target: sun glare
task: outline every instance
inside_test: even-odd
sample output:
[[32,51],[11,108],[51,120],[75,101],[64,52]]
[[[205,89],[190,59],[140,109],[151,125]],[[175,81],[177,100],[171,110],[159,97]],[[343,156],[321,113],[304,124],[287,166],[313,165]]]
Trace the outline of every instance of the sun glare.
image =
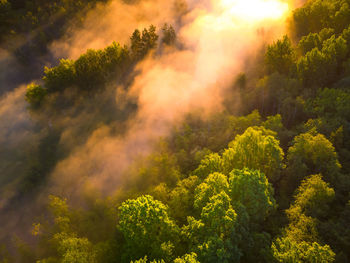
[[283,17],[289,8],[287,3],[276,0],[221,0],[221,7],[232,16],[243,20],[255,22],[262,20],[271,19],[279,19]]

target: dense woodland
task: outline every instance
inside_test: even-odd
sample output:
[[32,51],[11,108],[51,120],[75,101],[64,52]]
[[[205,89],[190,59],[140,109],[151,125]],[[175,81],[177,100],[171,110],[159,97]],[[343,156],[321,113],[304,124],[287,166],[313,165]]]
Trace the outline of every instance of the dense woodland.
[[[294,11],[288,21],[288,34],[266,46],[256,60],[254,68],[235,76],[231,89],[226,91],[225,109],[204,118],[197,112],[187,114],[181,123],[175,125],[168,136],[160,139],[155,151],[131,168],[116,193],[110,196],[94,193],[82,197],[84,204],[78,206],[66,196],[49,195],[45,210],[32,224],[32,242],[14,238],[0,246],[0,262],[74,263],[111,262],[172,262],[176,263],[213,262],[350,262],[350,10],[350,0],[310,0]],[[73,150],[71,145],[62,143],[62,136],[68,136],[65,132],[70,127],[69,136],[77,138],[76,144],[83,144],[94,129],[102,124],[110,124],[114,135],[122,135],[127,130],[127,121],[138,111],[137,98],[127,97],[122,103],[110,98],[117,92],[111,83],[118,83],[118,92],[127,91],[135,76],[134,67],[146,56],[157,56],[166,48],[182,48],[173,26],[169,25],[159,28],[151,25],[143,30],[135,30],[130,37],[130,45],[123,46],[115,42],[101,50],[88,50],[76,60],[62,59],[55,66],[43,68],[42,80],[28,84],[25,99],[28,103],[27,109],[36,126],[37,139],[24,156],[12,149],[1,149],[2,156],[15,155],[21,160],[20,166],[8,168],[12,160],[4,156],[1,166],[4,174],[19,173],[16,179],[17,191],[9,205],[33,198],[43,189],[53,168]],[[38,30],[34,42],[40,52],[46,51],[40,46],[57,37],[49,34],[56,23],[63,23],[73,14],[79,17],[83,8],[90,8],[98,1],[22,1],[0,0],[0,41],[6,44],[8,39],[22,37],[29,30]],[[47,24],[53,14],[62,18]],[[1,179],[2,189],[6,187],[10,179]],[[90,114],[88,120],[75,117],[86,113]],[[69,122],[60,121],[63,115],[70,118]],[[237,95],[241,103],[236,106]],[[45,20],[46,28],[41,27]]]

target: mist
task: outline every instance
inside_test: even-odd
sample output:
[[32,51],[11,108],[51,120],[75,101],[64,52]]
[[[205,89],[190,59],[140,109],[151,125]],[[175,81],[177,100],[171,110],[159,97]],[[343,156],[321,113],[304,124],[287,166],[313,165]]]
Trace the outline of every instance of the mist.
[[[194,111],[200,112],[203,118],[211,114],[222,110],[226,92],[231,86],[238,73],[245,71],[252,54],[261,47],[284,33],[284,20],[288,10],[284,10],[278,18],[263,17],[256,20],[247,20],[233,13],[223,5],[221,1],[207,0],[186,2],[178,0],[172,1],[146,0],[130,4],[119,1],[112,1],[105,5],[100,5],[88,13],[82,27],[71,26],[63,38],[52,43],[49,48],[54,57],[75,59],[89,48],[97,49],[106,47],[114,40],[124,45],[129,45],[129,37],[136,28],[142,29],[154,23],[159,30],[165,22],[173,25],[177,34],[177,42],[175,46],[155,50],[136,66],[133,73],[135,77],[126,92],[121,94],[119,83],[112,83],[103,94],[98,95],[94,106],[84,105],[78,115],[71,114],[68,110],[65,115],[52,115],[44,130],[37,130],[36,121],[46,119],[30,112],[24,99],[25,87],[20,87],[4,95],[0,101],[0,121],[2,149],[10,149],[3,153],[2,168],[3,178],[1,184],[3,189],[0,202],[0,207],[6,207],[15,195],[18,179],[25,168],[25,162],[31,150],[26,148],[35,147],[48,130],[56,128],[63,131],[60,135],[58,144],[65,152],[51,170],[44,187],[34,201],[26,200],[28,207],[22,210],[14,211],[1,219],[3,233],[11,231],[23,222],[19,220],[9,226],[4,222],[9,222],[11,217],[21,217],[30,210],[37,211],[46,203],[48,193],[70,198],[77,205],[85,192],[93,189],[105,196],[113,194],[121,185],[128,170],[136,161],[145,157],[154,152],[159,139],[168,135],[172,127],[180,123],[187,114]],[[99,124],[99,107],[111,100],[122,108],[124,98],[132,98],[138,106],[137,111],[122,125],[118,119]],[[93,122],[86,136],[79,137],[79,126]],[[19,161],[19,168],[6,169],[15,159]],[[26,223],[19,231],[27,235],[30,231],[22,231],[31,225]],[[115,113],[112,109],[108,114],[112,120]],[[19,177],[11,177],[15,169]],[[17,149],[21,151],[16,155],[12,153]],[[238,96],[235,103],[240,104]],[[25,220],[30,220],[27,215]]]
[[[151,23],[159,26],[166,22],[181,21],[177,25],[177,36],[182,48],[171,48],[150,55],[135,68],[137,74],[127,96],[137,97],[138,110],[133,119],[129,120],[127,132],[120,137],[111,135],[108,127],[102,127],[94,131],[85,144],[75,148],[68,157],[58,163],[52,174],[53,189],[61,194],[80,191],[80,185],[94,186],[99,191],[107,194],[116,190],[123,174],[136,159],[150,153],[157,139],[166,136],[173,125],[180,122],[187,113],[196,110],[203,112],[203,117],[222,108],[223,94],[232,84],[235,76],[244,69],[244,63],[250,51],[255,49],[265,41],[281,35],[283,31],[283,24],[277,24],[282,19],[262,19],[252,23],[233,16],[218,6],[215,1],[189,2],[188,8],[179,19],[175,16],[172,2],[152,5],[146,0],[135,7],[117,2],[112,2],[105,10],[100,7],[87,18],[86,28],[74,34],[68,40],[55,43],[52,47],[74,59],[84,49],[102,47],[120,35],[129,35],[124,32],[132,32],[132,28],[139,28]],[[103,22],[95,23],[94,22],[103,13]],[[115,27],[113,22],[117,17],[120,27]],[[260,28],[265,28],[265,35],[258,34]],[[124,7],[128,16],[120,15]],[[129,40],[121,38],[125,44]],[[72,44],[73,48],[65,49]]]

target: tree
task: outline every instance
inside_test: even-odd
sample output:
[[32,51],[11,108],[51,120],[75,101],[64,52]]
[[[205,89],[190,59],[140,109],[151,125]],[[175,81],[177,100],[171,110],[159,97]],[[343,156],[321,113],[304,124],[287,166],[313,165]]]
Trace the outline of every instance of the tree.
[[229,196],[223,191],[218,194],[211,197],[203,208],[201,214],[201,218],[208,229],[207,230],[217,233],[221,233],[229,235],[234,228],[234,224],[237,216],[231,205],[231,200]]
[[156,28],[154,25],[150,25],[147,31],[146,27],[142,32],[142,42],[144,47],[144,51],[147,52],[152,49],[156,48],[158,39],[159,37],[156,33]]
[[345,1],[339,1],[336,6],[338,7],[336,12],[335,13],[334,18],[334,22],[333,24],[335,29],[337,33],[341,32],[342,30],[350,24],[350,11],[349,2]]
[[199,210],[200,220],[188,217],[188,224],[183,227],[183,236],[188,240],[190,249],[198,255],[200,262],[239,262],[243,253],[256,246],[260,247],[261,250],[267,247],[266,238],[263,233],[256,233],[252,235],[250,227],[265,219],[269,212],[275,208],[275,201],[273,197],[273,191],[271,186],[264,175],[258,171],[245,170],[232,170],[229,180],[224,174],[216,173],[210,174],[195,190],[194,206]]
[[103,87],[110,79],[112,77],[117,79],[121,77],[128,68],[130,61],[129,51],[127,47],[122,47],[115,42],[103,49],[98,50],[90,49],[84,54],[82,54],[76,61],[61,59],[59,65],[51,68],[45,67],[43,80],[48,92],[61,92],[67,88],[72,87],[77,87],[81,90],[88,91],[94,91]]
[[62,260],[59,262],[66,263],[93,263],[97,262],[95,257],[96,257],[95,253],[91,244],[86,238],[67,237],[63,239],[60,243],[59,251],[62,255]]
[[346,42],[341,36],[337,38],[333,35],[332,37],[323,42],[322,49],[315,48],[308,52],[302,57],[298,60],[297,65],[297,72],[299,77],[303,82],[305,86],[318,87],[322,87],[330,84],[336,80],[337,74],[341,67],[343,63],[347,53],[347,47]]
[[220,155],[216,153],[214,153],[206,156],[202,159],[199,166],[193,173],[195,175],[199,177],[200,178],[204,179],[210,175],[210,174],[215,172],[219,172],[223,171],[223,164],[222,159]]
[[144,257],[144,258],[137,260],[129,262],[132,263],[165,263],[165,261],[163,260],[155,260],[149,261],[147,256]]
[[302,37],[298,44],[298,48],[300,52],[304,55],[315,48],[316,48],[321,51],[323,44],[323,42],[328,39],[335,34],[334,29],[330,28],[324,28],[318,33],[311,33],[306,36]]
[[196,253],[200,262],[238,262],[241,255],[234,237],[236,227],[237,215],[231,204],[231,199],[228,194],[228,184],[226,175],[218,173],[213,173],[206,178],[203,183],[196,188],[195,193],[194,205],[199,211],[200,220],[188,216],[188,224],[183,226],[182,231],[182,236],[187,242],[190,250]]
[[190,177],[182,180],[178,182],[177,186],[171,191],[169,199],[170,199],[169,204],[170,212],[173,218],[182,224],[186,223],[186,217],[193,214],[194,194],[196,188],[201,182],[199,178],[195,176],[190,176]]
[[317,229],[321,220],[327,216],[330,210],[329,206],[334,199],[335,195],[334,191],[327,183],[323,181],[321,175],[313,175],[303,180],[295,194],[295,202],[285,211],[290,221],[290,224],[286,230],[286,235],[293,238],[297,242],[305,241],[308,242],[319,242],[318,233]]
[[45,224],[35,224],[33,235],[41,237],[42,249],[52,252],[53,249],[55,257],[50,257],[37,261],[41,263],[51,262],[74,263],[93,263],[97,262],[96,257],[96,251],[94,247],[88,239],[78,237],[74,230],[77,230],[74,220],[76,219],[74,215],[67,204],[67,200],[56,196],[49,196],[49,209],[53,217],[54,225],[49,227]]
[[162,35],[163,33],[162,39],[162,43],[163,43],[169,46],[172,45],[174,45],[176,41],[176,33],[174,29],[171,25],[165,24],[164,25],[162,29]]
[[[295,202],[287,212],[290,218],[298,218],[300,213],[310,216],[314,218],[321,218],[326,216],[330,210],[329,206],[335,197],[335,193],[333,189],[329,187],[329,184],[323,181],[321,175],[313,175],[303,180],[301,184],[297,190],[295,196]],[[297,206],[298,214],[295,214],[295,209]]]
[[271,45],[268,46],[265,58],[265,62],[267,66],[268,70],[269,73],[278,72],[282,74],[288,75],[290,72],[295,60],[294,50],[291,44],[291,42],[288,36],[284,36],[282,40],[279,40]]
[[327,74],[328,74],[329,65],[331,64],[325,54],[320,51],[316,48],[314,48],[304,56],[300,58],[297,64],[297,68],[298,76],[303,82],[305,86],[310,86],[314,87],[314,86],[318,87],[319,86],[326,85],[328,78]]
[[250,127],[241,135],[236,136],[235,140],[230,143],[228,149],[223,153],[222,157],[225,174],[229,174],[234,169],[242,169],[246,167],[252,169],[260,170],[262,172],[266,175],[270,182],[274,183],[280,178],[281,171],[284,166],[283,162],[284,154],[279,145],[279,141],[274,137],[275,133],[262,127]]
[[320,175],[312,175],[304,180],[296,192],[294,202],[286,212],[290,221],[290,223],[284,232],[284,234],[281,238],[277,238],[272,245],[273,256],[280,262],[333,262],[335,255],[334,253],[328,245],[320,245],[317,231],[319,220],[326,215],[329,209],[329,205],[332,201],[334,197],[334,190],[325,183]]
[[161,149],[162,152],[155,153],[150,155],[147,159],[145,165],[143,165],[137,175],[137,180],[136,184],[142,189],[146,189],[154,185],[161,183],[163,183],[170,187],[174,187],[179,180],[181,176],[178,166],[176,163],[176,159],[165,149]]
[[275,72],[270,75],[263,77],[265,78],[260,79],[254,92],[256,102],[256,106],[258,106],[259,110],[263,115],[267,115],[279,113],[283,113],[283,118],[285,122],[288,120],[288,115],[292,114],[296,115],[294,108],[291,112],[284,112],[283,105],[286,99],[293,100],[297,97],[301,90],[301,86],[300,82],[296,79],[290,78],[277,72]]
[[156,48],[157,46],[157,42],[159,37],[156,33],[156,27],[152,25],[147,29],[146,28],[142,31],[142,35],[138,29],[135,30],[130,39],[131,41],[131,49],[133,58],[137,61],[145,57],[149,51]]
[[303,178],[310,174],[321,174],[327,182],[334,182],[336,176],[340,171],[340,166],[335,149],[332,144],[324,135],[310,132],[309,133],[305,133],[295,137],[293,141],[293,145],[289,148],[287,156],[287,174],[284,180],[285,191],[290,193],[297,188]]
[[76,72],[75,68],[74,61],[70,60],[61,59],[59,65],[51,68],[45,67],[43,80],[44,82],[44,86],[47,88],[48,92],[54,92],[61,91],[68,87],[73,86],[75,85],[76,81]]
[[279,262],[287,263],[301,263],[303,262],[308,263],[312,263],[316,262],[323,263],[334,262],[335,258],[335,254],[328,245],[322,246],[316,242],[311,243],[303,242],[298,243],[288,238],[281,238],[283,239],[278,239],[274,242],[272,246],[273,254],[274,258]]
[[5,0],[1,0],[0,3],[0,41],[1,41],[5,40],[4,36],[10,31],[11,27],[12,14],[11,11],[11,4],[9,1]]
[[308,1],[305,5],[300,8],[296,9],[293,13],[291,21],[291,25],[294,34],[297,39],[310,33],[317,33],[324,28],[333,28],[333,18],[337,10],[336,6],[339,6],[339,0],[325,0],[327,1],[319,0],[315,0],[313,1]]
[[324,88],[319,90],[318,91],[317,97],[312,99],[308,101],[307,107],[310,112],[320,117],[324,117],[328,119],[342,118],[345,120],[350,121],[350,106],[348,102],[350,101],[350,94],[347,90],[335,89]]
[[106,73],[104,69],[105,64],[103,62],[103,55],[104,55],[102,50],[97,50],[89,49],[86,53],[82,55],[75,61],[74,66],[76,74],[76,82],[79,87],[83,90],[87,90],[87,91],[91,90],[95,88],[99,88],[104,82]]
[[182,230],[182,234],[189,244],[189,249],[197,254],[200,262],[206,263],[207,262],[239,262],[241,254],[236,244],[233,239],[235,231],[237,214],[232,207],[230,198],[223,190],[218,194],[211,196],[205,206],[204,206],[200,215],[200,220],[196,220],[190,216],[188,219],[188,225],[185,225]]
[[201,214],[201,218],[205,225],[205,228],[208,233],[204,240],[204,242],[198,246],[199,262],[238,262],[240,257],[238,249],[231,238],[234,234],[236,219],[237,215],[230,204],[231,200],[225,192],[221,192],[221,193],[210,198],[209,202],[207,204],[203,209]]
[[29,103],[32,108],[38,108],[42,103],[47,94],[47,90],[41,86],[33,83],[27,86],[27,88],[25,96],[26,101]]
[[198,259],[197,261],[197,257],[196,253],[191,252],[193,253],[189,254],[185,254],[185,255],[174,260],[174,263],[199,263]]
[[131,43],[131,49],[133,56],[137,57],[137,56],[142,54],[142,45],[141,34],[139,30],[137,28],[133,33],[130,39]]
[[219,194],[222,192],[228,192],[228,189],[229,185],[226,176],[222,174],[218,173],[214,173],[212,174],[211,174],[205,179],[203,183],[198,186],[195,190],[195,197],[194,206],[200,210],[204,207],[205,207],[211,197],[215,195]]
[[238,170],[234,169],[230,174],[229,183],[229,194],[233,202],[238,202],[243,204],[250,218],[254,222],[260,222],[265,219],[268,214],[276,207],[276,203],[273,194],[273,189],[269,182],[264,174],[256,170],[250,170],[246,169],[242,170]]
[[174,241],[176,241],[178,229],[174,221],[169,218],[167,208],[165,205],[160,202],[153,199],[153,197],[146,195],[136,199],[124,201],[119,208],[119,219],[118,228],[122,233],[125,239],[124,260],[126,262],[144,257],[146,254],[151,260],[158,259],[171,259],[174,246]]

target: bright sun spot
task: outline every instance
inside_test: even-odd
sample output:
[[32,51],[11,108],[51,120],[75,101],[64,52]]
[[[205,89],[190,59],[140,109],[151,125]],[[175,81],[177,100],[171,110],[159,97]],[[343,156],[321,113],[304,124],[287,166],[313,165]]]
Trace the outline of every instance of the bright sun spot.
[[240,19],[253,22],[254,21],[256,22],[261,20],[270,19],[280,19],[288,10],[288,4],[277,0],[221,0],[221,4],[222,8],[232,16]]

